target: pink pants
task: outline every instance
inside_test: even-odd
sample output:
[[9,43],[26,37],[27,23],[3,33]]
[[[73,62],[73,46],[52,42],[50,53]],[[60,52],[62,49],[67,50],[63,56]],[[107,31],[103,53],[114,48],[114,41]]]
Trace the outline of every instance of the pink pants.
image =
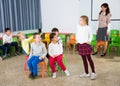
[[67,70],[66,69],[66,68],[63,63],[62,60],[62,54],[58,55],[58,56],[54,58],[50,56],[50,66],[52,70],[52,73],[56,72],[54,63],[55,63],[56,60],[59,66],[60,66],[63,71]]

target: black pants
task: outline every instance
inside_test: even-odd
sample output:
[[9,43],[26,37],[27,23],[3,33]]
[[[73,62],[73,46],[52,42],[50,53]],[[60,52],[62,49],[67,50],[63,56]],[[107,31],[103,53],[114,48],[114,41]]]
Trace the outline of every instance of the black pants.
[[[85,69],[85,73],[88,74],[90,72],[88,71],[88,61],[89,61],[89,64],[90,64],[93,73],[95,73],[95,70],[94,70],[94,63],[93,63],[93,60],[92,60],[91,55],[82,55],[82,60],[83,60],[84,68]],[[87,61],[87,60],[89,60]]]
[[5,47],[2,45],[0,45],[0,50],[2,50],[2,52],[1,56],[4,56],[6,53],[6,47]]
[[3,45],[7,48],[7,54],[10,54],[10,47],[13,46],[15,47],[15,51],[18,51],[18,43],[16,42],[10,42],[12,43],[7,43]]

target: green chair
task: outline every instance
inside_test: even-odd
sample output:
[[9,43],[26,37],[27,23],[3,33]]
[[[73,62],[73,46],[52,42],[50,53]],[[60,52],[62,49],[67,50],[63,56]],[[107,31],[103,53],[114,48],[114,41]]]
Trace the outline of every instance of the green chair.
[[64,34],[59,34],[59,36],[61,39],[63,43],[64,49],[66,46],[66,35]]
[[110,38],[113,37],[118,37],[119,35],[119,30],[110,30]]
[[117,47],[118,49],[118,54],[119,56],[120,48],[120,37],[111,37],[111,40],[109,45],[108,46],[108,53],[109,55],[112,47]]
[[96,49],[96,36],[97,35],[93,34],[93,38],[90,44],[93,48],[94,52]]
[[[52,76],[52,73],[49,62],[48,62],[47,66],[48,72],[48,76]],[[55,65],[57,72],[62,72],[61,68],[60,67],[56,62]],[[64,55],[62,60],[64,65],[66,66],[66,57]]]

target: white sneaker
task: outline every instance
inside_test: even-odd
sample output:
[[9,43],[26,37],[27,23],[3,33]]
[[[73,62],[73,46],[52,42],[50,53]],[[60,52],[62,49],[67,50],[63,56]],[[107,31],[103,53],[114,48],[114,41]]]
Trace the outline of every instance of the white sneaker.
[[56,78],[56,72],[54,73],[53,74],[52,78]]
[[89,74],[84,73],[80,75],[80,78],[87,77],[89,77],[91,75]]
[[96,73],[91,73],[91,78],[90,76],[91,80],[95,80],[96,78]]
[[63,72],[65,72],[66,76],[70,76],[70,73],[67,69]]

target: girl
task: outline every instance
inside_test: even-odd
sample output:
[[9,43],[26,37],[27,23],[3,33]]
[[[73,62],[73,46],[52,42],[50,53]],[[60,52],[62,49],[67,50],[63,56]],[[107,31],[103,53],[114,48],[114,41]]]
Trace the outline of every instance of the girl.
[[98,29],[96,32],[97,32],[97,41],[96,48],[97,46],[97,51],[92,54],[92,55],[96,55],[97,54],[99,49],[99,45],[100,41],[103,41],[104,43],[104,50],[102,54],[101,55],[101,56],[105,56],[106,54],[108,43],[108,38],[109,30],[111,29],[107,28],[110,26],[110,20],[111,16],[109,6],[107,3],[103,3],[101,6],[101,10],[99,14],[99,20],[98,18],[99,22]]
[[91,79],[95,79],[96,77],[94,66],[94,64],[90,54],[91,54],[92,50],[91,46],[89,45],[92,39],[92,33],[91,29],[88,25],[88,17],[86,16],[81,16],[80,19],[80,25],[77,26],[76,38],[77,44],[77,50],[79,54],[80,55],[81,55],[83,61],[85,72],[84,74],[80,75],[81,79],[83,77],[89,77],[90,75],[88,71],[88,64],[87,59],[89,61],[92,71],[91,75]]
[[53,75],[52,78],[56,78],[56,73],[54,65],[55,61],[57,61],[57,62],[61,68],[66,74],[68,77],[70,74],[68,70],[67,70],[62,61],[62,58],[63,48],[61,43],[58,43],[57,35],[55,33],[51,33],[50,36],[51,43],[49,44],[48,51],[50,56],[50,60],[49,63],[50,61],[50,66],[52,70]]
[[33,39],[33,36],[30,37],[26,39],[25,35],[21,32],[20,32],[17,34],[19,39],[21,42],[22,48],[24,52],[26,55],[25,60],[26,58],[26,62],[24,64],[24,71],[28,70],[27,69],[27,61],[29,57],[30,51],[30,44]]

